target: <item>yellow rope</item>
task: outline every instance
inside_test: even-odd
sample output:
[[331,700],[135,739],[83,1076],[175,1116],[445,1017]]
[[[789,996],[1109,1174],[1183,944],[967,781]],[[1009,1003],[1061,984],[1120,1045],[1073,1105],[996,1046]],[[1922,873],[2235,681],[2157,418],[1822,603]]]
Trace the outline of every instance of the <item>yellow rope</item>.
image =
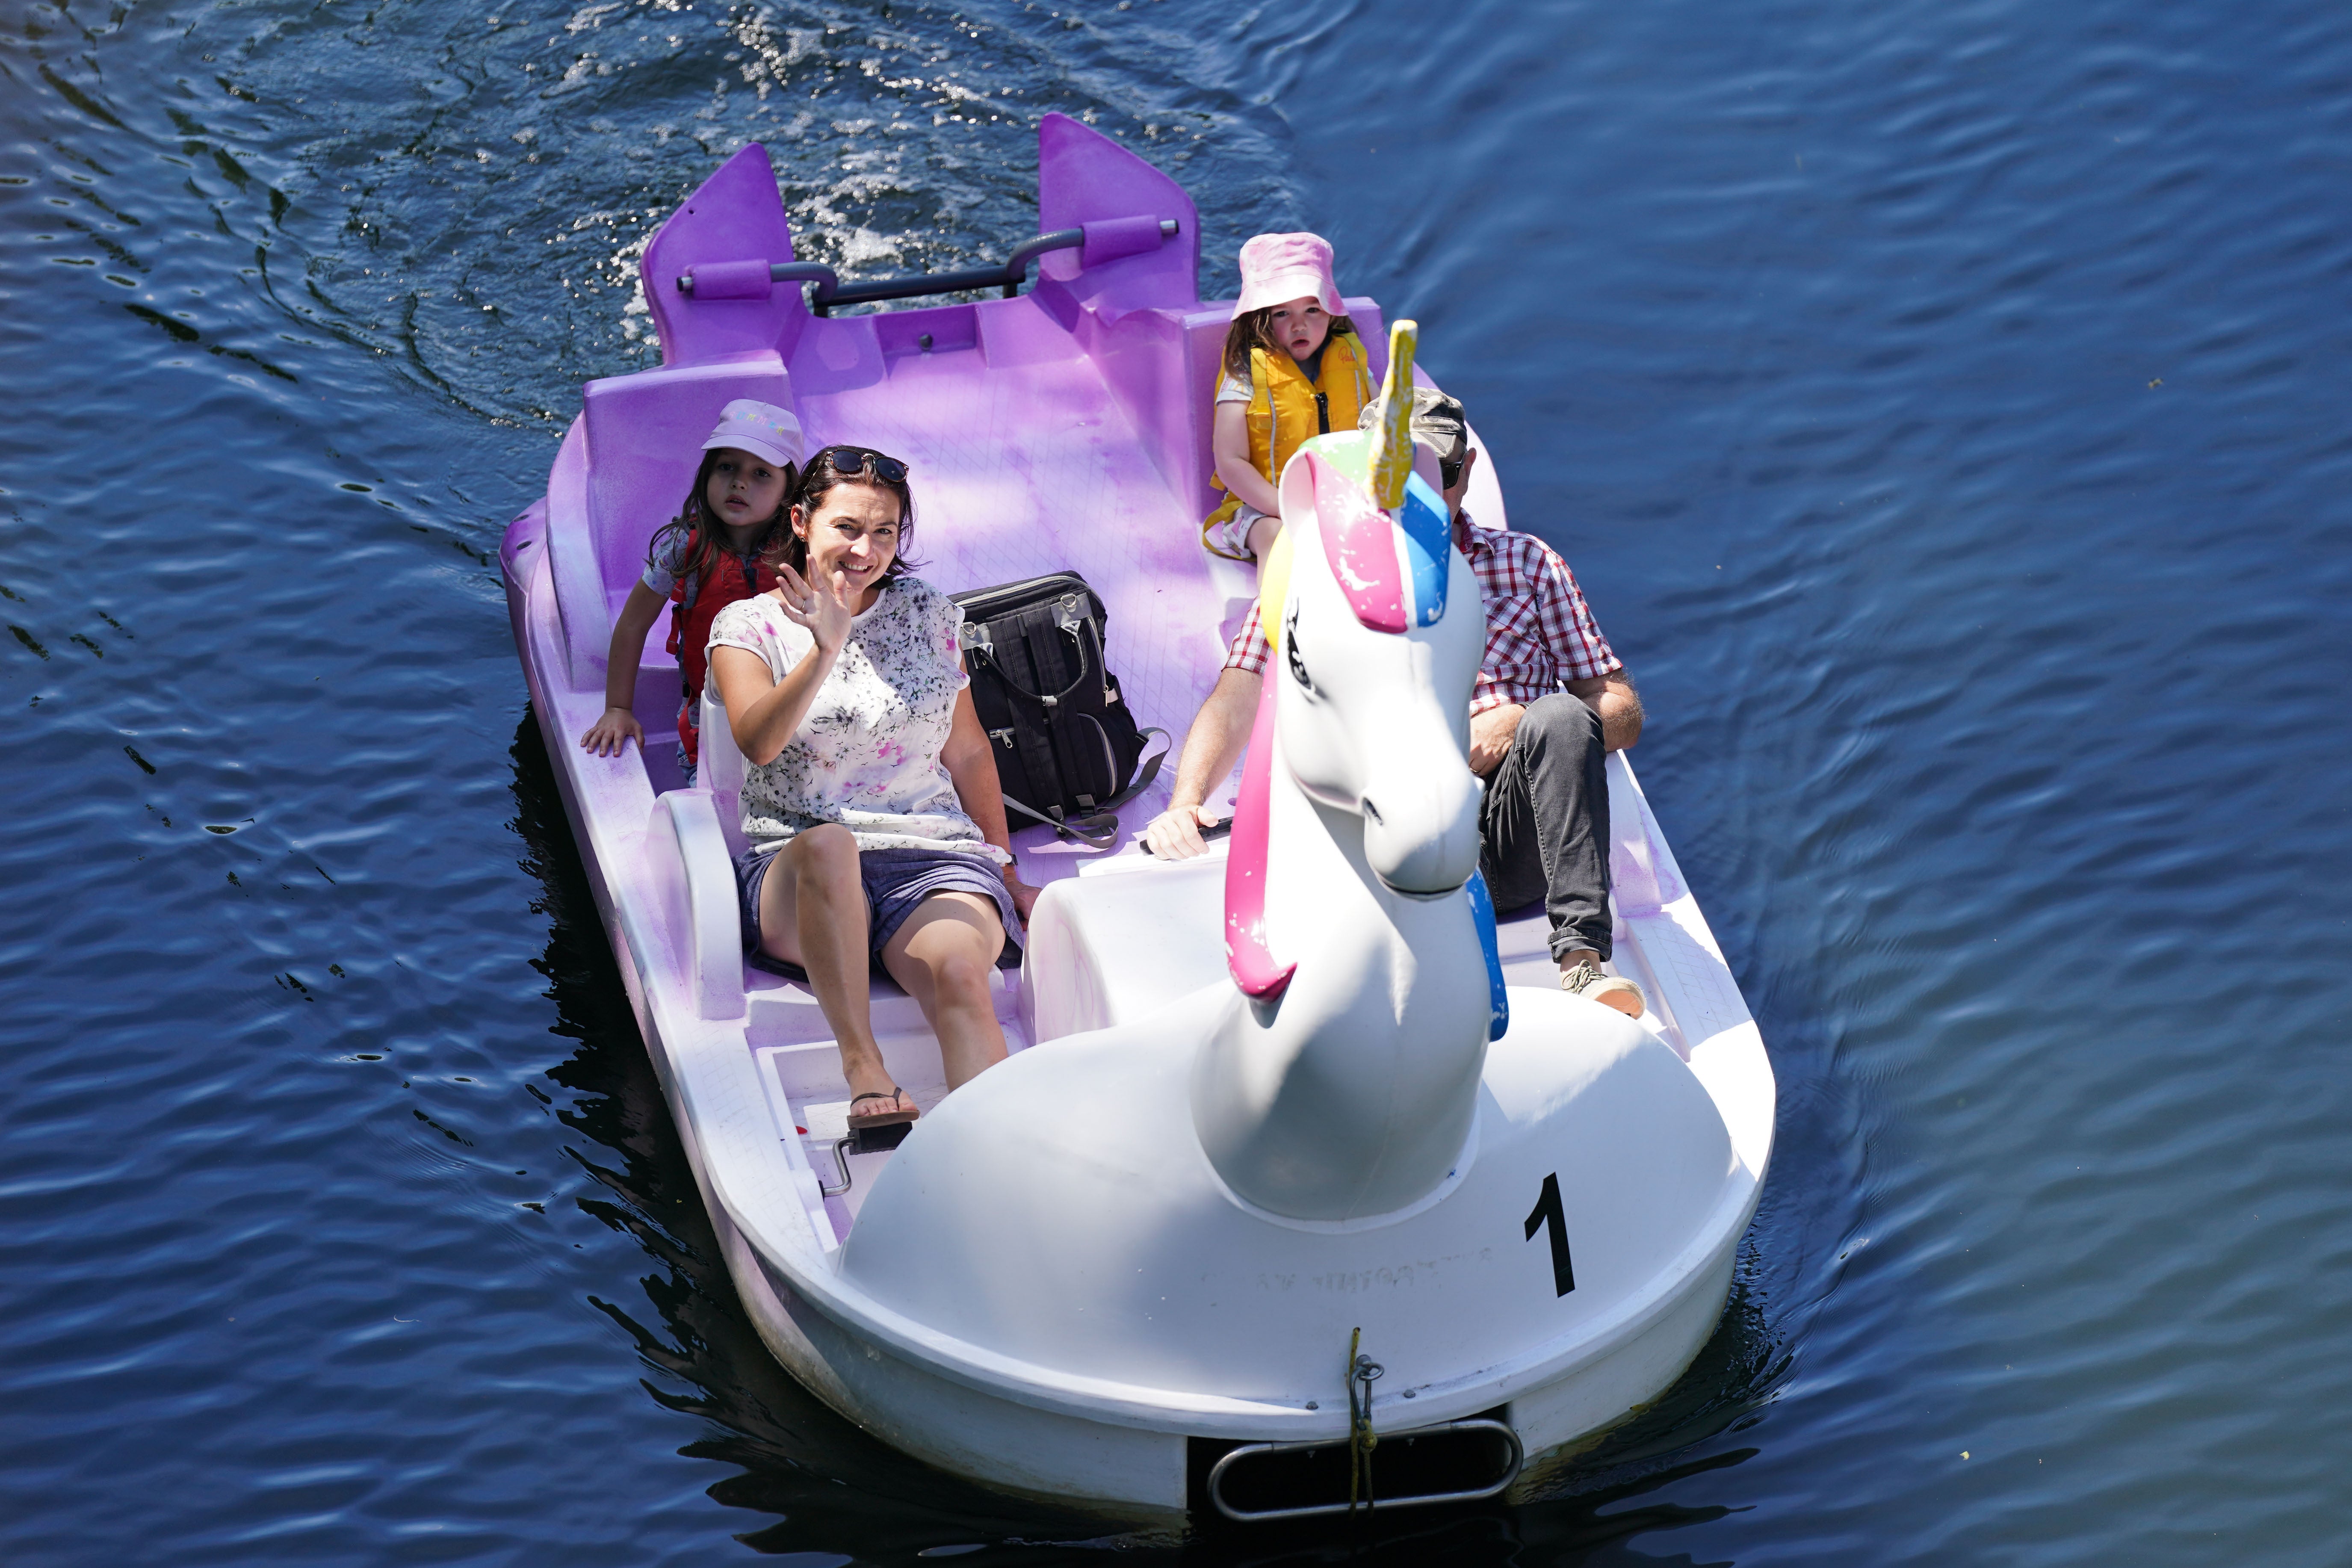
[[1349,1513],[1357,1510],[1360,1495],[1368,1512],[1377,1504],[1371,1487],[1371,1458],[1378,1440],[1371,1423],[1370,1383],[1381,1375],[1383,1368],[1360,1354],[1361,1330],[1360,1325],[1352,1331],[1345,1374],[1350,1413],[1349,1447],[1350,1483]]

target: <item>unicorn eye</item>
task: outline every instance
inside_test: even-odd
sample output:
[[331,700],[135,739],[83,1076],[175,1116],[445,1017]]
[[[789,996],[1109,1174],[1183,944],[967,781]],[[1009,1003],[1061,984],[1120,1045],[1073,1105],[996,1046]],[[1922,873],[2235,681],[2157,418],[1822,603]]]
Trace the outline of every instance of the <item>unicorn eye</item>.
[[1284,647],[1289,672],[1296,682],[1310,694],[1317,694],[1317,689],[1305,666],[1299,651],[1297,635],[1298,608],[1295,602],[1290,607],[1284,623]]

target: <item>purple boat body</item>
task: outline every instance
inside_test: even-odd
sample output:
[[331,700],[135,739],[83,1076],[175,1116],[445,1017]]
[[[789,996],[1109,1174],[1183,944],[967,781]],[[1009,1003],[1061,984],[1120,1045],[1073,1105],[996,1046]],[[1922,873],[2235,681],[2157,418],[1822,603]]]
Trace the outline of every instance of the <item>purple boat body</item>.
[[[577,740],[601,712],[610,633],[656,526],[676,512],[706,435],[729,400],[753,397],[795,409],[812,444],[851,441],[906,458],[916,499],[919,574],[949,593],[1075,569],[1108,608],[1108,658],[1139,720],[1180,737],[1216,679],[1226,641],[1255,596],[1255,574],[1202,551],[1198,521],[1214,506],[1208,421],[1230,303],[1200,300],[1198,213],[1173,180],[1083,124],[1050,114],[1040,128],[1039,233],[1080,230],[1080,243],[1045,253],[1018,295],[846,316],[814,313],[800,281],[771,281],[770,268],[797,259],[766,151],[746,146],[685,202],[646,247],[643,278],[661,365],[591,384],[554,459],[546,496],[509,526],[500,552],[509,609],[533,706],[622,974],[746,1308],[778,1359],[829,1405],[898,1447],[994,1487],[1134,1517],[1181,1515],[1200,1492],[1187,1442],[1328,1442],[1344,1438],[1345,1401],[1282,1400],[1077,1376],[991,1356],[861,1296],[838,1268],[863,1199],[891,1157],[840,1148],[845,1099],[830,1030],[807,989],[743,964],[730,859],[739,847],[731,745],[705,726],[705,788],[685,789],[670,742],[681,692],[664,618],[640,656],[636,710],[652,744],[612,759],[587,755]],[[1412,1407],[1382,1394],[1383,1427],[1508,1415],[1514,1454],[1559,1447],[1617,1418],[1669,1383],[1711,1332],[1769,1152],[1772,1081],[1752,1020],[1621,755],[1611,770],[1621,962],[1654,996],[1654,1029],[1723,1109],[1735,1174],[1706,1232],[1661,1284],[1578,1341],[1532,1348],[1522,1360],[1424,1384]],[[1166,803],[1173,761],[1158,785],[1128,805],[1110,852],[1017,829],[1024,871],[1058,911],[1104,872],[1152,879],[1138,933],[1152,961],[1134,984],[1172,995],[1224,974],[1221,865],[1163,868],[1139,853],[1139,831]],[[1013,1050],[1069,1031],[1054,1020],[1096,1005],[1070,925],[1039,918],[1024,973],[999,976],[998,1010]],[[935,1047],[911,999],[877,979],[873,1018],[889,1068],[928,1113],[944,1092]],[[1540,912],[1500,927],[1501,961],[1515,984],[1553,984]],[[1492,460],[1479,462],[1471,510],[1486,525],[1505,521]],[[1378,305],[1346,301],[1380,374],[1387,352]]]
[[[677,510],[704,437],[728,400],[750,396],[796,409],[811,445],[851,441],[908,458],[918,505],[914,545],[925,579],[950,592],[1062,571],[1078,571],[1107,602],[1112,662],[1132,710],[1177,737],[1206,695],[1255,589],[1252,574],[1202,551],[1197,523],[1223,497],[1212,485],[1207,419],[1231,304],[1200,300],[1198,214],[1181,185],[1076,121],[1049,114],[1040,132],[1039,230],[1083,229],[1084,246],[1044,255],[1034,284],[1020,296],[842,317],[814,314],[796,282],[768,283],[767,267],[796,258],[766,150],[753,143],[730,158],[663,225],[643,258],[644,292],[662,350],[661,367],[591,383],[555,461],[546,500],[510,526],[503,552],[519,645],[574,817],[645,822],[656,798],[684,782],[671,746],[680,689],[663,617],[642,653],[636,709],[652,745],[616,760],[581,757],[575,741],[599,711],[611,625],[643,569],[650,531]],[[1073,874],[1091,854],[1035,826],[1014,834],[1029,880],[1045,884]],[[1122,846],[1166,804],[1166,778],[1122,809]],[[1385,357],[1379,306],[1362,298],[1347,301],[1380,373]],[[545,570],[555,624],[534,644],[527,610],[537,571]],[[1499,520],[1503,502],[1486,466],[1480,515]],[[754,971],[746,979],[754,993],[800,990]]]

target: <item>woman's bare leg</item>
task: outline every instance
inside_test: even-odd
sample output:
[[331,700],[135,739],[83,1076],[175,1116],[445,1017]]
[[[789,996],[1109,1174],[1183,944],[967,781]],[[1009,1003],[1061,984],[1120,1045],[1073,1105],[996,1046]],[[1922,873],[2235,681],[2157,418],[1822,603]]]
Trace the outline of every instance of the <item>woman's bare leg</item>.
[[[775,853],[776,860],[762,884],[760,912],[762,951],[805,968],[823,1013],[835,1032],[851,1094],[881,1093],[895,1089],[872,1033],[868,984],[867,915],[856,839],[850,829],[828,823],[805,830]],[[856,1107],[859,1114],[916,1109],[910,1098],[867,1101]]]
[[948,1086],[951,1091],[1007,1056],[1003,1032],[993,1012],[989,982],[1005,937],[995,902],[972,892],[941,892],[923,900],[882,950],[884,968],[916,999],[940,1042]]

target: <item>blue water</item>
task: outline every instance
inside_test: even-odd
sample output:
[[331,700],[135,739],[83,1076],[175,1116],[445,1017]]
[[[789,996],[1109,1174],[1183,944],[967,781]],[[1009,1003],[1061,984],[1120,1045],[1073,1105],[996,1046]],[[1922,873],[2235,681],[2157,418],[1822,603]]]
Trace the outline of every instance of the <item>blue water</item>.
[[[2352,1555],[2341,1458],[2352,1448],[2352,1203],[2346,1195],[2351,628],[2352,11],[2119,4],[1406,5],[770,3],[0,3],[0,1560],[8,1563],[902,1563],[970,1545],[975,1563],[1733,1563],[2336,1564]],[[1783,1098],[1776,1161],[1723,1330],[1675,1391],[1523,1505],[1389,1521],[1353,1537],[1129,1538],[950,1483],[862,1437],[782,1376],[736,1306],[593,914],[515,666],[490,552],[538,489],[583,380],[649,362],[633,258],[652,224],[743,139],[768,142],[808,250],[867,275],[993,257],[1033,225],[1034,123],[1054,109],[1084,115],[1182,178],[1201,203],[1218,288],[1249,232],[1311,225],[1335,240],[1345,285],[1423,323],[1423,360],[1470,404],[1527,526],[1565,550],[1651,709],[1636,763],[1770,1042]]]

